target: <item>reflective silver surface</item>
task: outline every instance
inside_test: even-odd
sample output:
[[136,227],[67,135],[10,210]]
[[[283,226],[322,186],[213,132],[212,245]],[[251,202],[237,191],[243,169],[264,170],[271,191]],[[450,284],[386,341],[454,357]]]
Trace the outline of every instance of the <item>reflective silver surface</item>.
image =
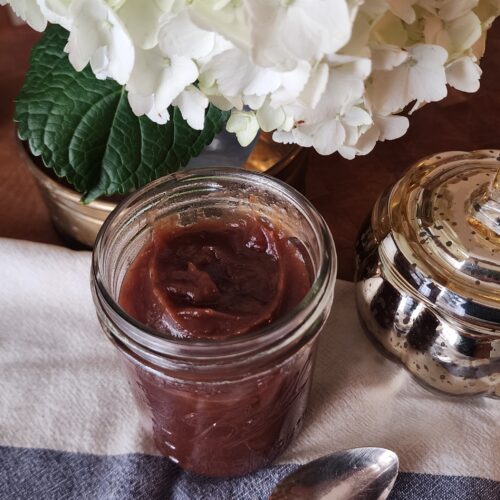
[[500,217],[499,177],[500,150],[483,150],[470,153],[458,152],[441,153],[425,159],[415,165],[377,201],[371,216],[357,241],[357,300],[359,313],[366,328],[386,351],[400,359],[413,374],[426,385],[453,395],[480,395],[500,396]]
[[280,482],[271,495],[270,500],[346,500],[350,499],[363,500],[381,500],[386,499],[392,489],[398,473],[399,463],[397,455],[392,451],[381,448],[356,448],[335,453],[318,459],[300,467]]

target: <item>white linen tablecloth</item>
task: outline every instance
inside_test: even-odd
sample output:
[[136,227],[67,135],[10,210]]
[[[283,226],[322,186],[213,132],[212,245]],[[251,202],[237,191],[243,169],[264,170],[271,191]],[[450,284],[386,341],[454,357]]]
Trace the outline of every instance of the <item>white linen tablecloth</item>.
[[228,480],[211,480],[184,473],[166,459],[158,456],[141,426],[139,414],[117,359],[118,353],[101,331],[96,318],[89,285],[90,253],[73,251],[53,246],[0,238],[0,465],[0,498],[265,498],[274,484],[297,464],[340,449],[365,446],[382,446],[398,452],[402,471],[392,498],[424,498],[491,499],[500,497],[500,401],[486,398],[464,399],[445,397],[425,390],[399,365],[381,355],[362,331],[355,309],[353,283],[337,281],[333,311],[322,333],[311,399],[302,433],[274,466],[243,478]]

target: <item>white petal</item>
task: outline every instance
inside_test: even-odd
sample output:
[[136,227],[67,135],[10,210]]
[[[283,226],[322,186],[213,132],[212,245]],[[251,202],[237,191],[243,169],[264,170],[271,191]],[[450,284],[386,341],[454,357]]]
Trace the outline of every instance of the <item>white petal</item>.
[[299,61],[299,62],[294,70],[287,72],[283,72],[281,75],[281,85],[271,96],[271,102],[273,106],[278,107],[282,105],[290,103],[296,99],[304,89],[305,86],[308,81],[311,71],[311,65],[306,61]]
[[235,133],[240,144],[242,147],[248,146],[255,138],[259,130],[259,125],[254,112],[233,111],[226,125],[226,130],[229,132]]
[[155,107],[153,95],[146,96],[142,96],[138,94],[133,94],[129,92],[128,95],[128,100],[132,110],[137,116],[145,115],[154,122],[161,125],[167,123],[170,117],[168,109],[158,110]]
[[[368,56],[367,49],[368,51],[368,42],[371,35],[371,29],[372,21],[365,11],[361,10],[354,19],[353,24],[351,37],[348,43],[344,46],[343,51],[346,53],[361,56]],[[366,5],[362,5],[362,9],[364,9]]]
[[169,12],[175,0],[156,0],[152,1],[136,0],[127,0],[119,7],[118,14],[134,41],[140,48],[147,49],[153,48],[158,42],[158,37],[161,25],[161,20],[164,15]]
[[285,131],[291,131],[295,123],[293,116],[288,115],[290,116],[286,116],[285,121],[281,124],[280,129],[280,130]]
[[377,47],[372,50],[372,64],[374,70],[390,70],[406,61],[408,54],[407,52],[399,48],[394,46],[385,45],[383,46]]
[[339,147],[339,152],[344,158],[349,159],[354,159],[355,156],[360,155],[365,155],[371,152],[375,146],[378,139],[378,131],[376,127],[372,126],[359,135],[356,143],[351,146],[343,146]]
[[346,124],[351,126],[356,127],[364,125],[371,125],[373,122],[371,115],[365,110],[357,106],[353,106],[344,116],[343,120]]
[[478,0],[446,0],[439,10],[439,16],[445,21],[451,21],[460,17],[466,14],[472,10],[478,4]]
[[[292,130],[294,142],[304,147],[309,147],[313,146],[318,153],[324,155],[328,155],[337,151],[344,144],[346,137],[346,132],[342,123],[338,119],[333,119],[322,122],[311,124],[301,124]],[[286,133],[281,132],[276,136],[281,139],[287,137]]]
[[205,110],[207,107],[209,102],[207,97],[196,88],[195,86],[191,85],[184,90],[173,102],[173,106],[178,106],[184,119],[186,120],[190,127],[196,130],[203,130],[205,115]]
[[197,57],[197,62],[200,66],[206,65],[213,57],[226,51],[234,48],[233,44],[219,35],[214,33],[214,41],[213,45],[212,50],[202,57]]
[[328,81],[329,73],[329,68],[327,63],[320,63],[311,73],[311,75],[304,89],[300,95],[300,100],[306,107],[315,108],[324,92]]
[[397,16],[403,20],[406,24],[412,24],[416,19],[416,15],[413,6],[416,0],[387,0],[391,11]]
[[245,6],[248,12],[251,29],[253,59],[261,66],[274,67],[283,70],[292,70],[299,60],[320,60],[324,54],[335,52],[348,42],[351,34],[351,18],[347,2],[343,0],[328,1],[320,0],[295,0],[291,2],[271,2],[267,0],[245,0]]
[[459,18],[447,23],[447,29],[455,53],[461,53],[473,46],[475,42],[479,40],[482,32],[481,27],[481,22],[474,12],[469,12],[469,13]]
[[44,31],[47,25],[47,20],[40,9],[36,0],[1,0],[0,5],[4,5],[9,4],[16,15],[22,19],[36,31]]
[[294,143],[295,143],[303,147],[313,147],[313,134],[315,129],[316,131],[317,126],[305,127],[302,130],[302,126],[297,128],[292,129],[292,134],[294,139]]
[[[358,141],[360,136],[363,132],[366,127],[351,126],[346,122],[345,117],[341,117],[341,123],[343,124],[345,132],[345,137],[344,141],[343,146],[354,146]],[[340,148],[342,146],[342,145],[338,147]]]
[[262,107],[266,99],[265,95],[261,96],[249,95],[248,96],[244,96],[243,101],[245,105],[249,107],[253,110],[256,110]]
[[[208,72],[199,75],[198,82],[198,88],[209,98],[210,102],[220,109],[227,111],[233,108],[240,110],[243,109],[243,101],[242,96],[222,96],[216,82]],[[255,96],[245,96],[245,99],[250,98]],[[266,98],[263,95],[263,100]]]
[[231,100],[219,95],[209,95],[209,101],[218,108],[223,111],[229,111],[234,108],[240,111],[243,107],[243,104],[241,102],[236,104]]
[[272,137],[274,141],[278,143],[289,144],[295,144],[296,142],[292,131],[276,130],[275,132],[274,130]]
[[257,110],[256,116],[260,127],[264,132],[270,132],[281,127],[284,122],[285,122],[286,116],[282,108],[274,108],[266,102],[261,108]]
[[476,92],[480,86],[480,79],[482,72],[481,68],[475,63],[471,57],[463,57],[449,64],[446,68],[446,76],[448,84],[461,91],[468,92]]
[[47,19],[51,23],[60,25],[70,32],[73,20],[72,15],[70,10],[71,0],[37,0],[39,6],[42,13]]
[[205,78],[212,77],[216,82],[221,93],[225,96],[235,96],[243,94],[250,95],[262,96],[274,91],[280,86],[281,80],[279,73],[266,68],[261,68],[254,65],[250,60],[247,55],[238,49],[231,49],[215,56],[215,57],[202,68],[202,72],[206,75]]
[[363,80],[370,75],[372,68],[372,62],[368,57],[362,56],[355,56],[340,54],[329,54],[326,58],[332,64],[330,65],[350,74],[350,78],[361,79]]
[[169,65],[163,70],[159,84],[155,94],[155,101],[157,109],[163,109],[168,107],[172,102],[185,88],[196,80],[198,76],[198,69],[194,62],[190,59],[176,56],[172,58]]
[[109,58],[108,46],[101,46],[96,49],[93,53],[90,59],[90,64],[93,71],[97,79],[105,80],[108,76]]
[[403,47],[407,46],[408,36],[408,32],[404,24],[401,19],[388,10],[386,13],[376,20],[371,28],[371,38],[379,43]]
[[413,99],[408,90],[409,69],[408,64],[404,63],[390,71],[375,71],[372,75],[372,82],[368,90],[369,94],[370,105],[374,110],[383,114],[388,114],[402,110]]
[[198,73],[197,67],[190,59],[177,57],[170,60],[165,58],[161,53],[158,47],[149,50],[137,49],[137,55],[132,73],[126,87],[129,94],[129,101],[135,114],[139,115],[146,114],[159,124],[168,120],[168,108],[176,97],[187,87],[196,80]]
[[383,16],[386,11],[387,13],[388,6],[386,0],[372,0],[368,2],[363,2],[361,8],[362,13],[366,15],[370,20],[375,20]]
[[239,48],[243,50],[248,50],[250,46],[250,28],[247,22],[244,9],[240,2],[226,1],[220,2],[212,0],[191,0],[189,3],[189,13],[194,23],[204,30],[217,33],[230,41]]
[[[135,50],[132,41],[122,23],[116,14],[104,0],[76,0],[71,6],[71,11],[74,21],[65,50],[68,54],[71,63],[77,71],[81,70],[90,62],[98,73],[98,77],[102,78],[109,77],[124,85],[128,80],[134,65]],[[103,66],[106,60],[108,65]]]
[[446,79],[444,65],[448,57],[448,53],[441,46],[421,45],[416,45],[408,49],[411,56],[416,63],[410,65],[408,84],[408,90],[412,99],[417,99],[417,101],[429,102],[438,101],[447,96]]
[[168,109],[159,111],[154,108],[149,112],[148,112],[146,116],[152,121],[160,125],[164,125],[165,124],[169,121],[170,117]]
[[364,95],[365,91],[364,79],[368,76],[371,66],[369,61],[365,64],[366,60],[361,61],[355,61],[330,68],[330,74],[326,89],[314,113],[323,116],[327,115],[334,116],[338,113],[344,114],[349,107]]
[[433,15],[424,16],[424,40],[426,44],[439,45],[448,51],[450,51],[452,45],[449,34],[446,30],[443,21],[438,17]]
[[318,153],[324,155],[328,155],[337,151],[344,143],[346,136],[345,129],[339,120],[330,120],[330,121],[322,124],[315,132],[313,138],[313,146]]
[[485,52],[486,48],[486,40],[487,32],[485,31],[484,30],[481,36],[470,49],[471,55],[475,57],[477,59],[475,60],[480,60],[483,56]]
[[379,128],[379,141],[393,140],[401,137],[406,134],[409,126],[409,122],[408,118],[404,116],[392,115],[384,116],[380,115],[376,115],[373,117],[375,125]]
[[161,29],[159,37],[159,44],[160,48],[165,55],[171,57],[176,55],[195,59],[199,59],[207,56],[214,49],[216,36],[213,32],[209,32],[201,29],[193,23],[187,11],[183,11],[170,19]]
[[430,45],[424,44],[417,44],[407,48],[410,55],[420,66],[431,67],[436,66],[440,67],[447,61],[448,55],[446,50],[439,46]]
[[340,146],[338,150],[339,154],[344,158],[348,160],[351,160],[355,158],[357,153],[357,149],[355,147],[351,146]]
[[127,90],[135,94],[139,94],[143,96],[147,96],[156,93],[161,79],[163,70],[170,64],[168,59],[165,59],[158,48],[148,50],[140,49],[136,49],[134,64],[133,70],[127,83]]
[[149,113],[154,107],[154,98],[152,94],[147,96],[143,96],[139,94],[135,94],[131,92],[128,92],[128,101],[134,114],[137,116],[141,116]]

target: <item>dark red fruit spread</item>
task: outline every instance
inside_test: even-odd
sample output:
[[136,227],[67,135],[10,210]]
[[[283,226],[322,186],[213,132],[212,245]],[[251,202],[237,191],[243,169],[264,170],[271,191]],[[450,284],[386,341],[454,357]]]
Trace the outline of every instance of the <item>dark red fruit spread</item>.
[[[233,214],[227,218],[208,219],[185,226],[162,222],[152,229],[152,236],[127,270],[120,292],[119,303],[128,314],[167,338],[220,341],[258,330],[282,317],[301,302],[311,286],[311,267],[304,247],[278,227],[262,220]],[[137,360],[131,352],[127,358],[136,397],[151,419],[155,443],[160,451],[187,470],[210,476],[228,476],[241,475],[267,465],[283,451],[299,430],[311,383],[315,344],[313,339],[303,343],[292,343],[282,355],[262,351],[262,357],[240,369],[215,366],[209,373],[194,365],[178,371],[174,368],[162,368]]]
[[212,339],[242,335],[271,323],[295,307],[305,296],[311,285],[310,273],[304,255],[292,239],[270,224],[245,217],[229,219],[209,219],[184,227],[171,224],[158,225],[153,231],[152,239],[141,251],[129,269],[122,284],[119,302],[126,312],[142,323],[161,333],[185,338]]

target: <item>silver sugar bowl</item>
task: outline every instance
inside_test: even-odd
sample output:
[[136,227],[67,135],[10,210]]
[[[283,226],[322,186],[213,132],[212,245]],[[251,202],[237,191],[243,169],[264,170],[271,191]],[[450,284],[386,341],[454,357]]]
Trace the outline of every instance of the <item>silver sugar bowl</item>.
[[471,152],[445,152],[426,158],[411,167],[397,183],[383,194],[374,206],[370,219],[361,233],[357,243],[357,265],[356,288],[358,310],[365,327],[386,352],[400,359],[411,373],[427,386],[454,395],[486,395],[500,397],[500,150],[482,150]]

